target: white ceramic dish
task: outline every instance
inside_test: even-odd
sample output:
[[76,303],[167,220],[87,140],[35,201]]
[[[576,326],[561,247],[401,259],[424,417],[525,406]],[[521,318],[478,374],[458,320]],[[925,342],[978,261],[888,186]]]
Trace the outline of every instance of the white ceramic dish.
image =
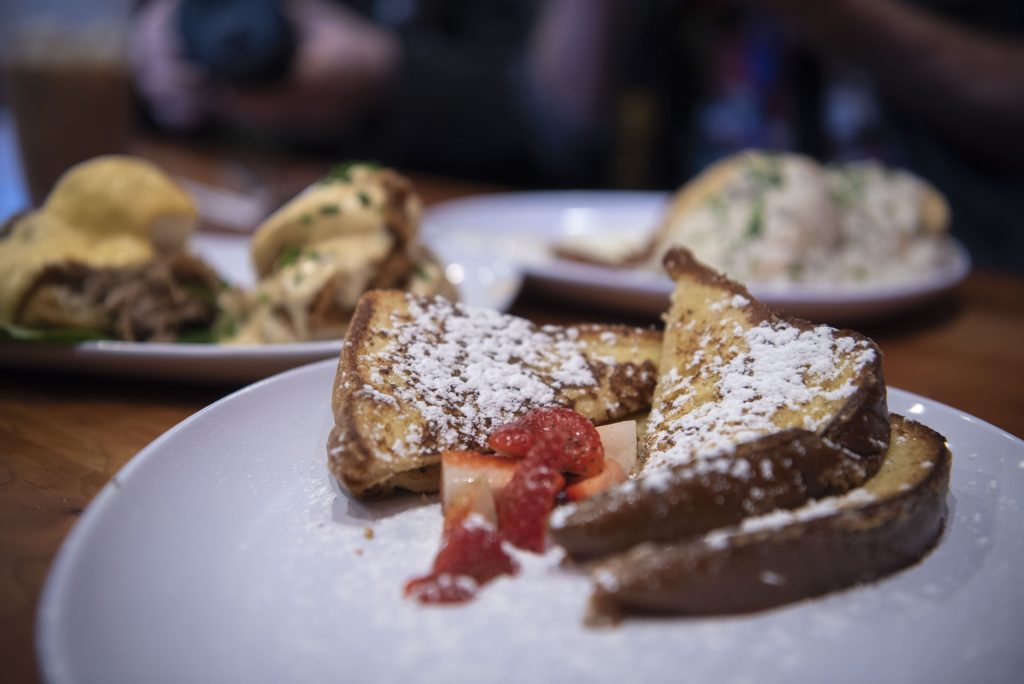
[[639,619],[610,630],[594,631],[581,626],[589,585],[584,578],[555,566],[553,556],[535,557],[517,578],[496,580],[471,604],[453,608],[423,607],[401,598],[402,582],[429,569],[441,526],[439,506],[431,499],[411,497],[373,505],[357,503],[338,490],[325,466],[325,443],[332,421],[329,403],[335,364],[327,361],[288,372],[240,391],[194,415],[144,449],[101,490],[62,546],[48,578],[38,612],[37,643],[42,672],[49,684],[199,682],[587,682],[1007,682],[1019,677],[1024,660],[1019,641],[1024,620],[1024,545],[1020,515],[1024,500],[1024,443],[967,414],[899,390],[890,390],[890,407],[945,433],[954,454],[948,526],[940,545],[918,565],[874,584],[752,616],[709,619]]
[[[296,366],[339,355],[341,340],[268,345],[231,345],[121,342],[117,341],[93,341],[70,345],[54,345],[30,343],[0,343],[0,365],[81,371],[96,374],[146,377],[196,382],[250,382]],[[470,304],[506,310],[521,286],[521,274],[506,261],[492,255],[455,249],[440,244],[435,250],[447,266],[449,277],[456,283],[461,300]],[[224,234],[199,234],[192,241],[193,249],[202,256],[230,283],[246,286],[251,285],[255,279],[248,259],[248,236]]]
[[[429,208],[423,232],[433,240],[461,243],[467,251],[504,255],[520,264],[529,278],[559,298],[590,305],[655,315],[665,311],[673,284],[665,275],[651,271],[611,268],[559,259],[551,254],[551,245],[571,236],[646,234],[655,226],[668,198],[665,193],[621,191],[557,191],[495,194],[458,199]],[[747,283],[752,293],[770,306],[806,319],[834,322],[846,322],[886,316],[941,296],[962,280],[970,270],[970,259],[964,247],[950,238],[948,258],[937,270],[901,284],[832,286],[812,285],[785,286]]]

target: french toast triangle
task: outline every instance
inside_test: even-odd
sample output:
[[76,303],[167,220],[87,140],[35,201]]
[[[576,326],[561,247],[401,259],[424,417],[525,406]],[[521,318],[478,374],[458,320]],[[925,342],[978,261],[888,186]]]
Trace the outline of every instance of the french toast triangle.
[[644,440],[644,465],[637,478],[590,499],[557,508],[551,519],[551,534],[574,558],[589,558],[621,551],[645,541],[668,541],[698,534],[773,510],[795,508],[812,499],[845,493],[875,473],[888,446],[890,429],[880,352],[873,342],[858,333],[776,316],[741,286],[696,261],[685,248],[669,251],[664,265],[677,284],[667,313],[660,369]]
[[424,493],[438,490],[440,456],[445,450],[483,450],[490,431],[534,408],[555,405],[570,407],[600,425],[649,408],[663,339],[658,330],[606,325],[540,326],[512,315],[453,303],[441,297],[421,297],[399,291],[379,290],[366,293],[357,305],[342,348],[331,399],[336,423],[328,442],[328,464],[335,477],[354,495],[361,498],[383,497],[398,489]]
[[892,418],[892,442],[878,473],[861,486],[845,494],[815,501],[790,511],[779,511],[746,519],[738,526],[712,531],[699,538],[667,544],[646,543],[600,562],[592,570],[596,588],[592,605],[595,619],[607,619],[622,611],[694,614],[722,614],[758,611],[885,576],[916,562],[937,543],[943,528],[952,457],[943,437],[925,426],[894,414]]

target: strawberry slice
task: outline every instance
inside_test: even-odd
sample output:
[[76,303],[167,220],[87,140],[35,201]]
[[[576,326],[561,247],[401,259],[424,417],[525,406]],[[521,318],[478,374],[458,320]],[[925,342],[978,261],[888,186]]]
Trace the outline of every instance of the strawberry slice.
[[628,475],[635,469],[637,460],[637,424],[635,420],[627,420],[601,426],[596,428],[604,448],[605,461],[616,460],[621,467],[623,472]]
[[555,496],[565,487],[565,480],[559,472],[550,466],[529,459],[520,462],[515,473],[497,501],[498,526],[502,536],[516,547],[539,553],[544,551],[549,516],[554,504]]
[[578,481],[566,488],[566,495],[570,501],[578,501],[589,498],[627,480],[625,473],[617,461],[610,459],[605,462],[605,469],[598,475]]
[[429,575],[410,580],[404,587],[405,595],[424,603],[445,603],[462,602],[473,598],[480,586],[503,574],[515,575],[518,571],[518,564],[502,549],[502,537],[492,523],[485,516],[485,508],[495,509],[488,485],[482,479],[466,485],[446,509],[442,544]]
[[443,509],[447,511],[452,502],[469,483],[479,480],[484,481],[489,487],[491,495],[496,497],[512,477],[518,460],[467,451],[446,451],[441,455],[441,496]]
[[531,410],[520,418],[493,431],[488,439],[488,445],[494,450],[514,457],[540,459],[556,470],[589,477],[600,473],[603,469],[604,453],[599,434],[590,421],[570,408],[550,407]]
[[588,497],[627,479],[620,460],[632,466],[635,461],[635,424],[614,429],[606,437],[617,445],[607,463],[601,435],[587,419],[570,409],[555,407],[530,411],[518,420],[498,428],[488,437],[489,446],[504,455],[493,456],[470,452],[449,451],[442,455],[442,496],[445,519],[442,544],[430,574],[407,582],[404,593],[424,603],[449,603],[470,600],[481,585],[503,574],[515,574],[519,567],[502,546],[504,540],[521,549],[542,553],[546,545],[548,519],[558,494],[566,487],[564,472],[583,477],[567,491],[574,500]]

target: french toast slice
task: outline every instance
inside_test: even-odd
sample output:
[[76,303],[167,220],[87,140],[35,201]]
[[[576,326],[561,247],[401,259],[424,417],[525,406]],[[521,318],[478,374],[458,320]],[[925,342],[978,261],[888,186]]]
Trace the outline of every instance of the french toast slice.
[[943,437],[923,425],[894,414],[891,418],[892,440],[878,472],[862,486],[839,496],[819,500],[790,511],[778,511],[746,519],[738,526],[713,531],[698,539],[668,544],[644,543],[621,555],[610,557],[591,568],[595,584],[593,606],[598,616],[611,617],[621,611],[707,615],[752,612],[819,595],[885,576],[919,561],[937,542],[943,529],[952,457]]
[[554,405],[570,407],[599,425],[650,407],[663,337],[658,330],[606,325],[537,326],[527,320],[491,310],[455,304],[441,297],[422,297],[399,291],[380,290],[367,292],[358,303],[343,345],[333,390],[334,427],[328,441],[328,462],[333,475],[357,498],[383,497],[398,489],[423,492],[438,490],[440,455],[447,450],[483,450],[490,431],[534,408]]
[[668,313],[659,375],[644,443],[644,465],[639,477],[593,498],[557,509],[551,519],[552,536],[574,558],[598,557],[623,550],[643,541],[667,541],[693,535],[779,508],[794,508],[811,499],[840,494],[862,483],[876,471],[889,442],[889,423],[880,352],[872,341],[858,333],[776,316],[743,287],[697,262],[686,249],[678,248],[668,253],[664,265],[677,284]]

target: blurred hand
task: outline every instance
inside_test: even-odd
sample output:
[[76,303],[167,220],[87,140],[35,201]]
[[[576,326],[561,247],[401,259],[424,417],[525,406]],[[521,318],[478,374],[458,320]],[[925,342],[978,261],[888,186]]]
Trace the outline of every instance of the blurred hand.
[[154,0],[143,5],[136,16],[134,25],[129,38],[129,55],[137,92],[148,104],[153,117],[161,124],[168,127],[186,129],[195,127],[204,121],[208,113],[204,103],[209,84],[202,71],[184,60],[176,19],[178,0]]
[[215,89],[209,103],[211,110],[220,117],[240,124],[292,134],[323,135],[349,126],[374,107],[387,87],[398,60],[400,47],[395,36],[344,7],[318,0],[295,0],[286,7],[296,32],[298,45],[290,72],[285,83],[268,86],[243,88],[225,85]]

